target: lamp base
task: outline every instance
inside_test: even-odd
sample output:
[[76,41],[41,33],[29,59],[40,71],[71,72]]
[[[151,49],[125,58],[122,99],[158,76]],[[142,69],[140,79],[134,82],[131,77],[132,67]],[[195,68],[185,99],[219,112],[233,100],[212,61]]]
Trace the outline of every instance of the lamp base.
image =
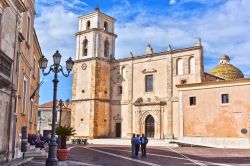
[[46,162],[46,166],[58,166],[58,160],[56,159],[53,160],[49,159],[51,160],[47,159]]

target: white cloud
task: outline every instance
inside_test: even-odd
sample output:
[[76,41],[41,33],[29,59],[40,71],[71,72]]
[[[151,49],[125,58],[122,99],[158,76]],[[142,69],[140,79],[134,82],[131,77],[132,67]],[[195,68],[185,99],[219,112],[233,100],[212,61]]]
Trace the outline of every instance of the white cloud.
[[80,11],[84,11],[89,5],[85,2],[84,2],[81,0],[53,0],[55,1],[47,0],[40,0],[36,2],[39,10],[40,7],[59,6],[58,5],[62,6],[66,9],[76,12]]
[[[249,34],[250,24],[249,20],[250,14],[249,9],[250,1],[246,0],[230,1],[223,3],[218,7],[209,8],[209,10],[191,14],[187,16],[183,17],[186,11],[181,8],[176,10],[176,5],[187,4],[193,2],[205,4],[207,3],[212,4],[221,2],[224,0],[216,0],[212,2],[208,0],[191,0],[175,1],[174,10],[170,7],[171,14],[161,13],[153,14],[146,9],[148,8],[142,5],[130,4],[128,0],[119,1],[120,5],[113,6],[107,13],[117,18],[116,32],[118,36],[116,44],[116,58],[128,57],[130,50],[136,55],[144,54],[147,43],[151,43],[155,51],[164,51],[170,43],[173,48],[189,47],[193,45],[197,38],[201,37],[204,48],[206,61],[205,67],[208,71],[217,64],[210,64],[211,61],[216,63],[219,56],[225,53],[229,55],[236,66],[240,66],[244,73],[250,76],[250,72],[246,69],[250,64],[247,60],[249,59],[250,45],[250,32]],[[37,33],[45,56],[52,56],[56,49],[60,50],[65,59],[69,56],[75,57],[75,38],[74,34],[77,30],[78,24],[78,20],[77,15],[67,9],[68,0],[64,0],[63,3],[56,6],[43,8],[41,10],[41,15],[36,20]],[[75,4],[83,1],[78,0],[74,0]],[[41,0],[48,2],[48,0]],[[126,19],[128,17],[131,19]]]
[[75,39],[76,41],[74,34],[75,34],[77,30],[77,26],[78,22],[77,15],[64,9],[61,5],[50,7],[45,7],[41,9],[41,12],[39,17],[35,19],[35,24],[36,30],[42,50],[44,55],[48,58],[51,63],[52,61],[52,56],[57,49],[60,51],[63,57],[62,62],[63,64],[70,55],[73,59],[75,56]]
[[176,2],[176,0],[169,0],[169,4],[172,5],[174,5]]
[[[218,7],[209,9],[209,10],[199,14],[190,15],[189,17],[178,17],[178,14],[168,15],[160,14],[156,15],[145,12],[143,14],[139,14],[133,19],[121,25],[122,24],[116,26],[116,31],[118,35],[116,47],[116,57],[126,57],[131,50],[136,54],[144,54],[146,46],[148,42],[158,51],[162,51],[162,49],[166,49],[169,43],[173,45],[173,48],[188,47],[192,46],[196,39],[196,38],[201,37],[204,48],[206,60],[210,59],[205,65],[207,71],[217,64],[217,61],[220,55],[226,53],[231,57],[232,63],[241,68],[246,75],[250,77],[250,72],[247,67],[250,65],[249,57],[250,47],[250,32],[249,34],[250,24],[249,20],[250,16],[250,11],[250,1],[246,0],[241,0],[237,1],[228,1]],[[197,0],[197,1],[205,3],[205,0]],[[215,64],[210,64],[210,61],[216,62]]]

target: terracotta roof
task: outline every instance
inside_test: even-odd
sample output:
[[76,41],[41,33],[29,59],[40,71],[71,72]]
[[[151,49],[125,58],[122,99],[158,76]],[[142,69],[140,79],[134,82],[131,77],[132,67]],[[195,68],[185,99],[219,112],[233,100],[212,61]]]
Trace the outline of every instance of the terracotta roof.
[[[218,77],[208,73],[204,72],[205,76],[206,78],[206,76],[210,76],[216,79],[217,80],[225,80],[225,79]],[[207,81],[206,79],[205,83]]]
[[49,102],[39,105],[39,108],[52,108],[53,106],[53,102]]

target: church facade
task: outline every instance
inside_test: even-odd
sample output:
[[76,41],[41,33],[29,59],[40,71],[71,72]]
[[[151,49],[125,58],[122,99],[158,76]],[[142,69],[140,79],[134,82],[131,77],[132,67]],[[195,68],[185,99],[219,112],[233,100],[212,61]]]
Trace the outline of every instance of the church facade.
[[160,139],[174,138],[183,137],[183,132],[180,132],[181,127],[183,130],[183,118],[179,117],[183,115],[179,110],[181,105],[180,88],[176,85],[196,84],[224,80],[215,74],[209,74],[204,72],[203,57],[203,48],[199,39],[192,47],[173,50],[170,48],[166,51],[155,53],[149,44],[146,48],[145,54],[140,56],[135,56],[131,54],[128,58],[119,59],[115,59],[115,41],[117,37],[114,30],[115,19],[97,10],[79,18],[79,30],[76,34],[77,40],[76,55],[76,59],[73,72],[72,101],[71,126],[76,129],[77,136],[82,136],[91,138],[108,137],[113,137],[130,138],[133,133],[144,134],[148,137]]

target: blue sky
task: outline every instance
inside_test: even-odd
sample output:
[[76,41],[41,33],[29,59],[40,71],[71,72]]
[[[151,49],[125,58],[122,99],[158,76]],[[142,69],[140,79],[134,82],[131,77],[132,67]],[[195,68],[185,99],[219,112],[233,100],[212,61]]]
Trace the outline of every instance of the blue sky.
[[[117,19],[115,31],[118,36],[116,43],[116,58],[128,57],[130,50],[135,55],[142,55],[145,51],[146,45],[150,42],[155,52],[166,50],[169,44],[175,49],[185,47],[191,47],[199,37],[202,39],[202,44],[204,48],[205,66],[205,70],[208,71],[218,64],[218,57],[222,54],[228,54],[231,58],[231,63],[237,66],[244,72],[245,76],[250,77],[249,67],[250,63],[249,59],[250,47],[250,35],[249,31],[250,27],[250,1],[248,0],[53,0],[36,0],[36,7],[37,13],[35,21],[36,32],[44,55],[52,62],[52,56],[57,49],[61,52],[63,59],[62,61],[63,65],[67,58],[71,57],[75,59],[75,33],[78,29],[78,16],[83,15],[94,10],[97,5],[100,7],[101,11]],[[40,104],[51,101],[53,88],[52,83],[52,75],[40,78],[46,80],[40,90]],[[66,78],[60,76],[58,95],[58,99],[64,99],[71,98],[71,85],[72,77]]]

